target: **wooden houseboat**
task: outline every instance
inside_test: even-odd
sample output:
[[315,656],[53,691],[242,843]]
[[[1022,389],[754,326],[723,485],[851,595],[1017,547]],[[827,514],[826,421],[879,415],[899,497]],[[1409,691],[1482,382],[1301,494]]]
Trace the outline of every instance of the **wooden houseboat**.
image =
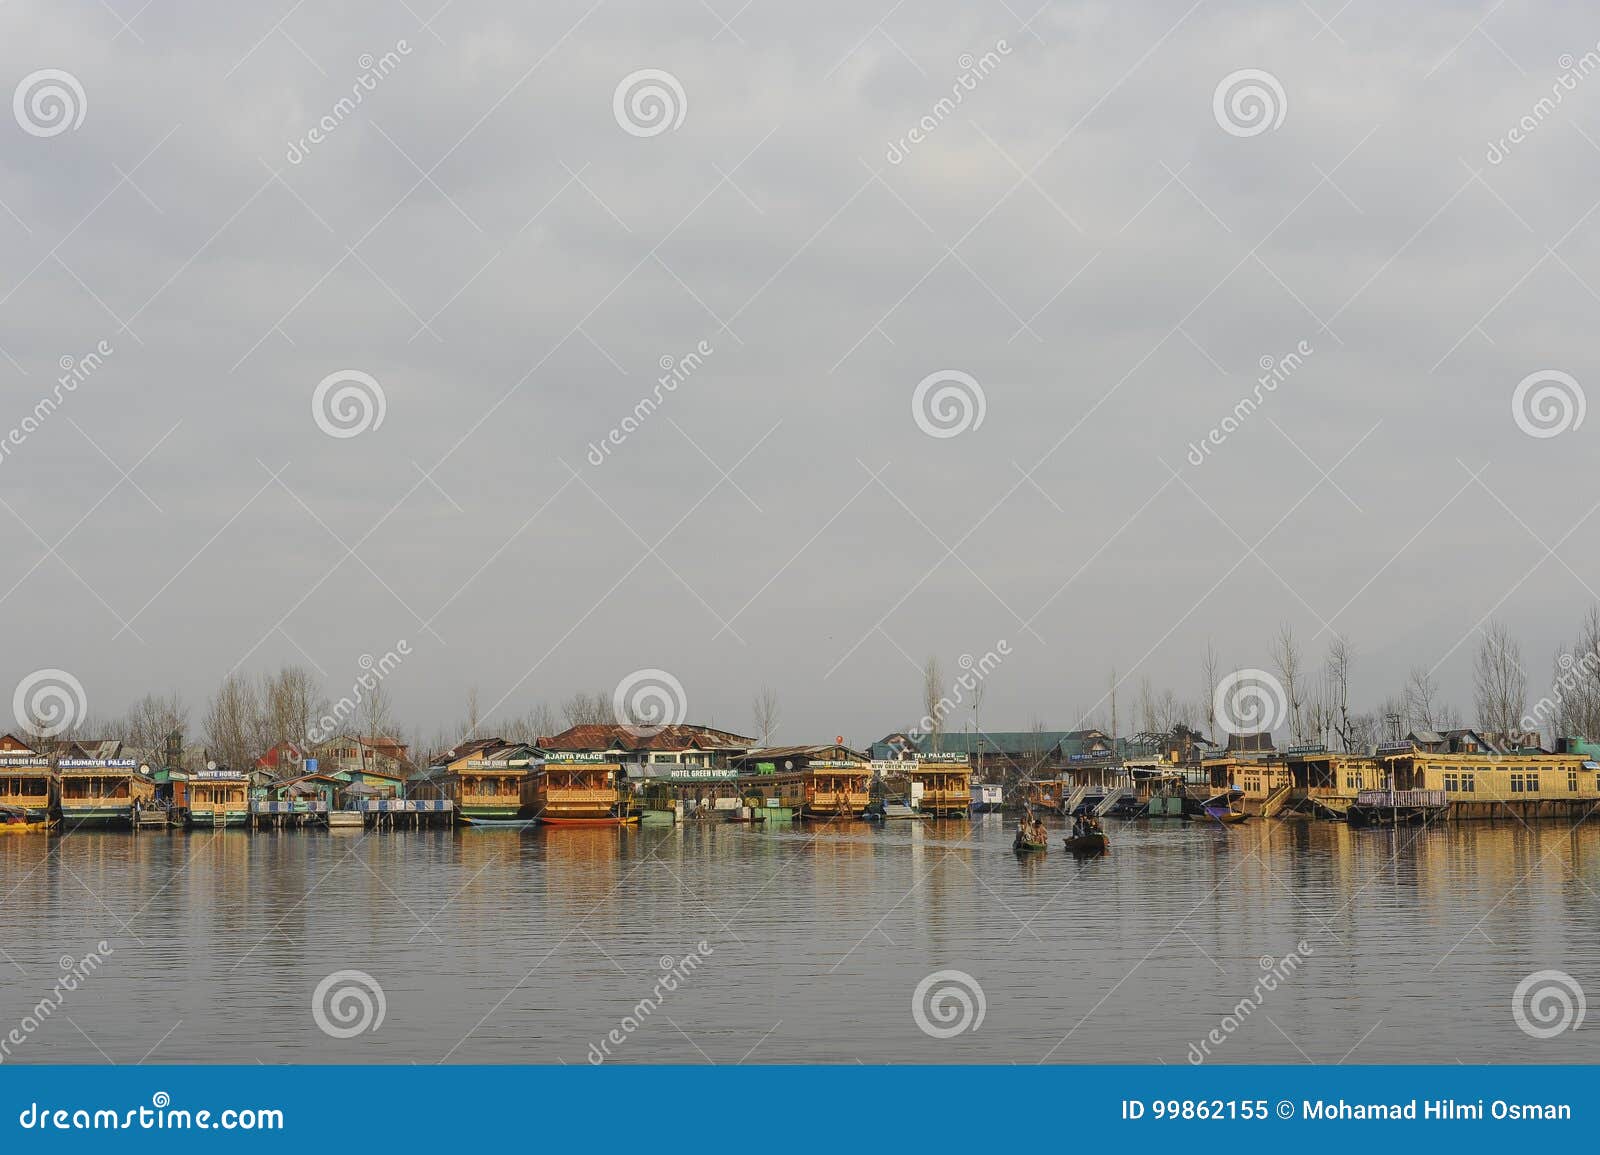
[[754,748],[734,760],[738,770],[738,787],[743,803],[751,812],[769,821],[783,821],[799,818],[858,818],[870,803],[875,764],[864,754],[837,740],[831,744]]
[[247,825],[250,817],[249,797],[250,779],[246,771],[221,768],[212,763],[203,770],[191,774],[186,785],[186,806],[187,822],[190,827],[212,829]]
[[686,722],[643,730],[614,723],[578,725],[537,741],[550,769],[555,771],[552,789],[596,789],[596,783],[557,785],[573,772],[568,767],[579,763],[614,766],[616,787],[625,818],[664,823],[691,819],[724,820],[741,808],[736,760],[750,749],[754,739],[706,726]]
[[475,740],[445,752],[407,782],[407,794],[416,799],[450,801],[460,820],[470,825],[525,823],[533,800],[529,787],[538,751],[527,745],[494,738]]
[[58,795],[58,776],[48,757],[31,751],[19,742],[14,746],[0,749],[0,806],[8,807],[22,815],[20,821],[35,826],[49,821],[55,811]]
[[602,760],[603,756],[570,752],[545,752],[542,766],[528,781],[528,797],[531,815],[543,824],[553,826],[613,826],[637,824],[641,813],[625,780],[622,764]]
[[130,758],[98,759],[61,758],[57,764],[59,779],[59,807],[65,831],[81,826],[128,825],[136,822],[139,810],[149,810],[154,807],[155,783],[141,768],[137,760]]
[[1472,753],[1432,751],[1410,743],[1378,748],[1391,778],[1390,787],[1397,791],[1421,791],[1438,794],[1448,811],[1442,816],[1454,821],[1505,818],[1525,820],[1548,817],[1576,820],[1591,815],[1600,804],[1600,764],[1581,753],[1548,754],[1541,751],[1480,749]]
[[971,804],[971,772],[967,763],[947,756],[924,755],[907,768],[910,804],[915,810],[937,817],[968,817]]

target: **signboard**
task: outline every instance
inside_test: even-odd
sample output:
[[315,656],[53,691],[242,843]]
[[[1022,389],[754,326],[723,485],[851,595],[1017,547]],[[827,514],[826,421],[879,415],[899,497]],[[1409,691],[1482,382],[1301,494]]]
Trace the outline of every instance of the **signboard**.
[[1287,747],[1286,751],[1287,755],[1302,755],[1327,753],[1327,748],[1325,744],[1315,743]]
[[[880,773],[902,773],[910,766],[915,764],[897,760],[872,760],[869,765],[872,771]],[[854,768],[860,768],[861,764],[853,763]],[[811,763],[814,768],[819,763]]]
[[468,759],[465,763],[465,768],[474,770],[489,769],[508,769],[526,765],[526,761],[515,761],[507,759]]
[[737,776],[736,771],[726,768],[673,765],[663,765],[659,768],[665,771],[664,777],[671,781],[706,781],[711,780],[723,781],[734,780]]
[[199,780],[218,779],[240,779],[246,777],[245,773],[222,769],[206,769],[194,773],[192,777]]
[[0,766],[9,767],[49,767],[50,761],[48,757],[33,755],[7,755],[0,757]]
[[[808,761],[808,767],[815,769],[861,769],[865,764],[859,761],[851,760],[814,759]],[[870,763],[873,768],[883,766],[899,768],[901,764],[897,762],[875,762]]]
[[57,768],[64,770],[108,769],[123,770],[137,769],[138,763],[136,759],[60,759]]
[[911,782],[910,793],[911,798],[914,802],[920,800],[924,794],[924,783],[914,780]]
[[1415,745],[1409,741],[1380,744],[1376,748],[1376,754],[1381,755],[1387,755],[1411,753]]
[[304,772],[313,774],[318,773],[319,765],[319,758],[306,758],[304,761]]
[[544,760],[548,762],[604,762],[612,760],[606,751],[557,751],[544,754]]
[[767,808],[775,809],[780,807],[780,799],[776,798],[766,798],[765,803]]

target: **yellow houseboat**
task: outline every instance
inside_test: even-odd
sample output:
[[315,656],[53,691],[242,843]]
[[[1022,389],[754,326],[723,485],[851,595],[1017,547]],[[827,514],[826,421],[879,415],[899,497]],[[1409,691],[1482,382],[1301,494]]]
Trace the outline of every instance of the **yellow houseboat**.
[[556,752],[547,755],[540,770],[531,776],[527,784],[527,797],[531,813],[543,824],[555,826],[613,826],[639,823],[640,814],[622,780],[621,763],[604,760],[604,754],[577,752]]
[[190,776],[186,791],[189,826],[200,828],[213,828],[247,825],[249,820],[249,778],[245,773],[216,768],[213,763],[206,769]]
[[58,792],[58,780],[49,758],[38,754],[5,752],[0,754],[0,813],[9,816],[4,822],[4,833],[43,832],[48,830]]
[[1599,765],[1581,754],[1503,753],[1429,753],[1421,751],[1395,759],[1397,788],[1442,792],[1448,806],[1447,817],[1451,820],[1557,817],[1575,819],[1590,815],[1600,804]]
[[528,784],[535,752],[525,744],[510,743],[497,738],[476,740],[443,754],[434,763],[408,781],[407,794],[412,799],[451,801],[462,822],[471,825],[527,824],[525,813],[529,801]]
[[65,759],[58,760],[59,788],[59,807],[65,830],[70,830],[82,825],[130,825],[135,817],[135,808],[148,809],[153,805],[155,786],[153,779],[142,772],[136,759]]
[[946,758],[939,760],[924,756],[904,769],[909,781],[910,802],[913,808],[936,817],[967,817],[971,804],[971,772],[967,763]]
[[870,802],[870,792],[873,770],[869,762],[843,759],[810,760],[803,773],[802,788],[802,813],[806,818],[823,819],[858,818]]

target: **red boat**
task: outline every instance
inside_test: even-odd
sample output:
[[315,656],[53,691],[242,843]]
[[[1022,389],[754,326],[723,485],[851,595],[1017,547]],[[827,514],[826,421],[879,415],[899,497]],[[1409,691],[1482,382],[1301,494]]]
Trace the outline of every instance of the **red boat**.
[[631,825],[637,825],[640,820],[638,814],[623,816],[583,817],[557,817],[541,816],[539,820],[543,825],[566,827],[601,827]]

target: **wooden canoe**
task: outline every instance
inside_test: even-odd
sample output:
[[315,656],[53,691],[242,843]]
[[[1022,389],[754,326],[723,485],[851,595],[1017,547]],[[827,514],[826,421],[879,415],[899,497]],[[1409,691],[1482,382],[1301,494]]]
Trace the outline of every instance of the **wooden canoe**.
[[1047,848],[1048,844],[1047,840],[1033,841],[1024,838],[1019,832],[1013,842],[1013,850],[1019,853],[1044,852]]
[[607,827],[629,825],[636,825],[641,821],[638,815],[623,816],[585,817],[557,817],[541,816],[538,821],[545,825],[563,827]]
[[1078,836],[1067,836],[1064,840],[1065,849],[1077,855],[1092,855],[1103,854],[1109,851],[1110,847],[1109,838],[1102,832],[1094,832]]

